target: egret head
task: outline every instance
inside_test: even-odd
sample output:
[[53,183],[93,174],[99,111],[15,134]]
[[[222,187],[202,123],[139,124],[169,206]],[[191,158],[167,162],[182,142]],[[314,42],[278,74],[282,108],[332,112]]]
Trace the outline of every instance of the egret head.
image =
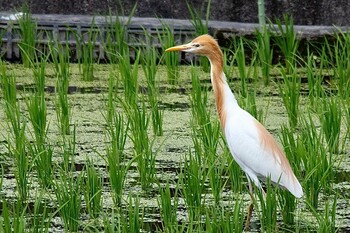
[[175,51],[182,51],[196,54],[210,57],[211,56],[215,53],[217,53],[221,54],[221,51],[219,46],[217,42],[212,36],[206,34],[198,37],[193,40],[189,43],[177,46],[172,47],[165,50],[166,52]]

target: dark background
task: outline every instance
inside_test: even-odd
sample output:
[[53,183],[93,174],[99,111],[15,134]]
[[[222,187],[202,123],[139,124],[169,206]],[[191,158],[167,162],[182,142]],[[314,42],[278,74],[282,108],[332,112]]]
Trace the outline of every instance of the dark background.
[[[274,21],[274,18],[282,18],[283,14],[287,13],[293,16],[295,25],[325,25],[350,26],[350,1],[344,0],[265,0],[266,12],[267,17]],[[0,0],[0,11],[21,11],[21,8],[26,2],[32,14],[76,14],[101,15],[108,14],[111,9],[114,16],[117,10],[121,16],[121,8],[118,0]],[[120,1],[127,16],[137,1],[137,7],[134,16],[186,19],[190,17],[185,0],[124,0]],[[257,13],[257,0],[211,0],[210,20],[219,20],[241,22],[258,23]],[[206,7],[209,1],[189,0],[190,4],[196,7],[205,17]]]

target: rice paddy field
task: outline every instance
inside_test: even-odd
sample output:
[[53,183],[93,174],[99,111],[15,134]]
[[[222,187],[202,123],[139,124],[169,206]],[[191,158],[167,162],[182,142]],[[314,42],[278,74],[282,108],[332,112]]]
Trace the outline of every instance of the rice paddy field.
[[[131,48],[124,42],[117,44],[106,41],[106,49],[110,55],[108,64],[100,64],[92,57],[93,39],[81,46],[81,59],[76,63],[70,63],[68,48],[54,40],[48,46],[47,54],[36,51],[30,36],[21,44],[22,62],[17,64],[0,61],[1,88],[0,93],[0,161],[1,165],[0,200],[0,232],[218,232],[350,232],[350,78],[350,35],[344,32],[336,33],[331,41],[315,47],[309,45],[305,56],[299,55],[299,41],[295,34],[292,23],[287,18],[285,28],[280,28],[281,37],[272,37],[269,31],[257,32],[256,39],[232,38],[232,46],[223,49],[225,56],[225,72],[229,83],[241,106],[263,123],[281,145],[303,187],[304,197],[296,200],[291,194],[268,181],[264,183],[266,198],[256,187],[253,217],[249,229],[244,229],[250,199],[245,175],[233,160],[226,146],[218,120],[211,88],[208,60],[196,59],[186,65],[179,64],[179,53],[163,53],[164,49],[177,43],[172,41],[171,30],[164,30],[159,36],[164,48]],[[273,62],[274,48],[280,51],[278,62]],[[135,53],[134,59],[130,59],[130,49]]]

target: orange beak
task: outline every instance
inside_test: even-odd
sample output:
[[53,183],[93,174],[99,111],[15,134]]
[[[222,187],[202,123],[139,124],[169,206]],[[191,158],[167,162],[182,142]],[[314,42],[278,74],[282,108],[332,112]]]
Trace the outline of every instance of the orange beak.
[[178,51],[182,51],[190,48],[190,45],[189,44],[186,44],[182,45],[171,47],[165,50],[167,52]]

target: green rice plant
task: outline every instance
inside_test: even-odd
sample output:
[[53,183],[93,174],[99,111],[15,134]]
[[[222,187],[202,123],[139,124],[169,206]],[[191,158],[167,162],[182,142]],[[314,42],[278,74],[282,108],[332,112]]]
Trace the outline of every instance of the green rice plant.
[[2,88],[3,97],[5,105],[5,114],[7,121],[8,127],[10,128],[11,136],[8,140],[9,142],[7,145],[10,157],[14,159],[15,170],[14,175],[15,175],[18,197],[21,203],[26,201],[28,196],[28,187],[29,183],[28,181],[29,163],[29,159],[27,155],[27,141],[25,133],[26,131],[26,121],[23,121],[22,116],[20,110],[20,104],[17,100],[16,78],[12,75],[7,73],[6,67],[2,64],[0,64],[1,71],[1,75],[0,79]]
[[[285,125],[282,125],[281,130],[280,139],[284,149],[287,158],[297,178],[302,177],[303,173],[303,163],[301,154],[305,153],[304,149],[303,142],[299,136],[295,136],[295,130],[290,128]],[[289,229],[295,229],[295,212],[297,208],[297,202],[295,198],[291,193],[286,190],[279,189],[277,195],[278,193],[278,201],[280,210],[285,227]]]
[[292,69],[288,75],[288,73],[286,68],[281,67],[280,70],[283,80],[283,84],[278,84],[279,92],[282,99],[287,112],[288,117],[288,121],[291,128],[295,128],[298,124],[299,108],[300,98],[301,80],[297,73],[297,71],[296,67],[290,68],[291,69]]
[[198,69],[194,66],[192,66],[191,69],[191,82],[192,86],[190,94],[190,104],[193,122],[193,124],[197,126],[201,126],[206,124],[211,120],[207,118],[210,117],[210,113],[207,111],[208,99],[208,87],[206,86],[202,87],[200,80],[199,75]]
[[[112,209],[111,213],[107,212],[108,213],[103,213],[103,219],[102,217],[103,224],[102,226],[105,233],[113,233],[117,232],[120,233],[125,232],[129,232],[130,227],[128,219],[128,212],[125,214],[122,209]],[[133,211],[132,213],[131,211],[131,217],[132,215]]]
[[[50,219],[53,217],[49,217],[49,212],[48,214],[47,206],[43,198],[45,194],[43,193],[45,192],[41,192],[35,196],[35,199],[33,208],[32,217],[30,223],[30,232],[37,233],[48,233],[49,231],[50,223]],[[52,216],[57,213],[55,213],[50,216]]]
[[296,133],[294,129],[289,127],[288,126],[283,124],[281,127],[280,140],[287,158],[291,166],[296,177],[300,177],[302,174],[302,156],[299,154],[303,152],[303,150],[299,151],[300,147],[300,141],[301,143],[300,136],[295,134]]
[[[112,64],[119,63],[120,60],[125,58],[130,55],[129,52],[129,47],[128,43],[129,39],[128,34],[128,28],[131,22],[133,16],[136,10],[137,3],[136,2],[126,18],[125,15],[124,8],[122,4],[122,1],[118,1],[119,5],[119,9],[115,13],[115,20],[110,10],[109,15],[106,19],[105,39],[104,44],[104,49],[106,52],[107,57]],[[119,13],[127,19],[123,20],[119,17]]]
[[89,215],[92,219],[97,218],[101,215],[100,214],[102,207],[102,193],[103,181],[100,173],[93,165],[93,161],[92,163],[89,159],[88,162],[86,166],[86,176],[83,183],[84,183],[84,198]]
[[107,213],[104,211],[102,214],[102,220],[103,224],[102,226],[104,230],[105,233],[109,233],[122,232],[120,229],[122,225],[122,223],[121,225],[118,217],[116,213],[115,215],[115,211],[116,210],[112,209],[111,214]]
[[26,220],[26,216],[25,216],[27,208],[26,204],[24,207],[17,203],[9,207],[5,199],[3,199],[2,208],[2,217],[0,220],[0,228],[1,232],[10,232],[8,233],[15,232],[22,233],[26,232],[26,226],[27,228]]
[[11,220],[9,210],[7,206],[7,204],[6,200],[3,199],[2,202],[2,218],[0,218],[0,228],[1,232],[12,232]]
[[[343,108],[345,113],[344,116],[346,124],[346,128],[345,137],[344,135],[345,140],[348,138],[350,138],[350,100],[346,100],[344,101],[343,102]],[[344,141],[344,145],[346,144]]]
[[227,168],[226,163],[226,159],[225,157],[217,156],[217,157],[212,163],[208,163],[208,175],[209,183],[214,200],[214,204],[219,207],[221,201],[222,193],[225,187],[225,183],[223,177],[222,179],[222,174],[224,174]]
[[[258,197],[260,204],[261,211],[258,212],[258,217],[260,221],[262,231],[265,232],[278,232],[277,215],[277,208],[278,204],[277,195],[277,191],[278,187],[277,186],[273,187],[271,181],[271,180],[268,176],[266,183],[266,194],[261,190],[258,191]],[[255,206],[258,206],[256,202]]]
[[73,125],[72,135],[68,136],[64,135],[62,135],[62,143],[61,150],[63,161],[62,168],[67,172],[72,171],[72,173],[75,169],[75,165],[76,145],[76,127],[77,126]]
[[200,155],[196,154],[194,156],[190,153],[189,159],[184,162],[184,166],[182,167],[179,175],[180,193],[183,198],[184,198],[186,206],[187,211],[189,215],[189,221],[191,222],[198,223],[200,219],[204,203],[203,202],[204,199],[203,196],[205,189],[205,182],[207,178],[207,172],[205,167],[201,161]]
[[206,87],[202,88],[200,82],[196,68],[192,66],[191,71],[192,89],[190,95],[190,102],[192,114],[191,122],[193,135],[192,140],[193,140],[195,152],[201,164],[203,161],[203,166],[207,168],[207,173],[209,180],[209,182],[214,199],[215,204],[218,205],[221,199],[221,194],[224,187],[223,179],[221,177],[225,170],[226,166],[226,161],[225,157],[217,156],[217,152],[220,141],[221,131],[220,125],[218,120],[213,121],[211,112],[207,107],[207,94],[208,88]]
[[206,154],[207,159],[209,157],[208,164],[212,165],[216,157],[216,153],[219,143],[219,138],[221,130],[220,125],[218,121],[212,121],[212,115],[210,111],[207,107],[208,103],[207,98],[208,100],[207,93],[208,87],[202,88],[200,82],[198,74],[196,68],[192,66],[191,71],[192,89],[190,95],[190,101],[192,116],[192,128],[194,137],[192,137],[194,144],[197,149],[197,153],[202,154]]
[[339,153],[340,141],[340,137],[342,122],[342,105],[338,98],[330,96],[330,97],[321,99],[322,103],[320,103],[321,107],[318,113],[318,117],[321,125],[321,129],[325,137],[327,145],[328,151],[331,153]]
[[248,94],[247,85],[247,72],[246,68],[245,51],[244,47],[245,45],[244,39],[241,36],[239,39],[235,39],[234,42],[235,58],[237,65],[238,70],[241,82],[241,84],[240,95],[244,98],[246,98]]
[[230,185],[231,189],[234,193],[241,193],[243,189],[243,183],[242,181],[244,176],[242,171],[240,167],[232,157],[231,153],[230,152],[226,146],[224,152],[226,155],[228,162],[227,172],[228,176],[228,181]]
[[317,58],[311,51],[310,53],[310,49],[308,46],[307,53],[306,72],[307,78],[308,80],[309,98],[311,102],[311,105],[315,105],[315,98],[319,98],[324,96],[325,95],[325,91],[322,85],[324,73],[324,69],[328,69],[328,64],[325,46],[322,46],[322,51],[320,55],[318,60],[316,60]]
[[90,29],[86,32],[85,32],[80,35],[75,32],[73,32],[74,38],[75,36],[77,50],[78,54],[78,61],[80,74],[82,75],[82,80],[85,81],[93,81],[94,79],[94,72],[95,52],[95,48],[97,39],[99,36],[100,32],[96,27],[95,22],[93,17],[90,27]]
[[284,14],[283,19],[285,25],[282,24],[281,20],[277,19],[277,26],[276,30],[277,34],[274,38],[274,40],[277,45],[281,51],[284,57],[284,60],[286,69],[286,73],[289,74],[293,73],[294,70],[297,62],[297,53],[299,46],[300,41],[297,37],[296,33],[294,30],[294,22],[292,16],[285,15]]
[[133,106],[137,104],[138,94],[139,90],[138,77],[138,71],[139,69],[138,65],[140,60],[140,51],[137,52],[136,58],[134,63],[132,66],[130,59],[129,50],[127,50],[124,58],[119,60],[119,70],[122,83],[124,90],[124,98],[126,101],[128,105]]
[[134,146],[134,158],[137,164],[137,168],[140,178],[142,189],[148,191],[155,179],[156,168],[155,165],[156,157],[156,153],[153,149],[153,144],[154,140],[151,140],[148,135],[149,122],[150,118],[148,114],[146,108],[145,101],[142,97],[140,105],[142,106],[134,105],[129,105],[124,102],[123,105],[124,110],[127,116],[130,128],[130,138]]
[[243,200],[240,198],[236,198],[235,203],[229,202],[228,206],[235,206],[231,209],[227,210],[223,206],[217,207],[205,207],[205,213],[206,211],[205,220],[205,232],[209,232],[213,233],[218,232],[222,232],[226,233],[233,232],[243,232],[244,221],[243,204]]
[[223,66],[224,72],[226,75],[227,79],[229,79],[234,75],[235,69],[235,56],[234,52],[230,49],[224,48],[222,48],[223,54]]
[[[159,107],[159,88],[156,83],[157,63],[158,54],[155,47],[146,47],[145,51],[141,53],[143,54],[141,61],[141,65],[147,80],[147,88],[148,92],[147,93],[149,106],[151,110],[151,115],[153,130],[154,134],[158,136],[163,136],[163,111]],[[146,37],[149,41],[151,36],[145,31]],[[145,44],[149,44],[149,42]]]
[[248,85],[248,77],[253,76],[251,77],[257,78],[256,65],[255,67],[257,57],[255,53],[252,56],[251,62],[248,71],[246,65],[246,59],[245,46],[252,46],[241,37],[234,40],[235,58],[237,65],[241,83],[241,88],[239,92],[240,98],[238,99],[240,106],[251,114],[257,119],[261,122],[263,121],[263,111],[257,108],[256,101],[256,87],[254,82],[252,86],[252,90],[249,90]]
[[338,198],[336,193],[333,198],[333,200],[326,200],[324,210],[320,211],[313,207],[310,203],[306,203],[311,210],[311,211],[317,222],[317,227],[316,232],[320,233],[325,232],[337,232],[339,231],[336,226],[336,224],[337,202]]
[[68,42],[63,46],[56,38],[52,38],[53,43],[49,43],[49,48],[54,65],[54,69],[56,78],[56,85],[55,89],[56,95],[55,101],[57,121],[59,125],[60,129],[62,135],[70,135],[70,107],[68,99],[68,93],[70,74],[70,67],[69,58],[70,60]]
[[33,73],[34,74],[35,88],[34,94],[26,100],[27,109],[29,114],[29,119],[31,123],[33,129],[35,142],[33,145],[29,143],[28,147],[33,159],[38,176],[40,184],[44,187],[49,187],[52,183],[52,154],[53,150],[50,145],[47,145],[46,140],[48,127],[47,120],[47,106],[45,98],[45,78],[46,60],[44,59],[40,63],[36,63],[32,65]]
[[[186,0],[187,7],[191,17],[191,23],[195,29],[196,33],[196,37],[197,36],[205,34],[208,34],[208,28],[209,18],[210,14],[211,0],[207,1],[207,3],[205,19],[204,23],[202,18],[203,18],[201,9],[197,9],[190,3]],[[205,57],[200,57],[200,63],[202,68],[205,72],[209,72],[210,70],[210,65],[209,60]],[[202,7],[204,7],[203,4]]]
[[313,208],[317,209],[319,201],[319,195],[322,189],[326,193],[332,192],[332,186],[334,178],[333,164],[334,164],[333,158],[332,154],[327,156],[326,149],[324,146],[324,138],[322,133],[318,132],[314,122],[309,114],[309,118],[305,117],[301,118],[302,122],[301,121],[302,130],[297,140],[297,147],[298,149],[296,153],[301,157],[303,166],[305,170],[305,177],[303,183],[304,192],[307,200]]
[[160,197],[157,199],[158,203],[158,205],[161,209],[160,214],[161,214],[162,222],[162,228],[164,232],[173,233],[177,233],[179,228],[177,220],[178,200],[178,188],[179,188],[178,184],[176,184],[174,196],[172,202],[170,187],[168,180],[165,186],[166,187],[160,187],[159,190]]
[[59,210],[59,214],[64,223],[64,227],[66,231],[73,232],[78,232],[80,224],[81,208],[81,195],[82,175],[80,174],[76,177],[73,176],[73,173],[69,172],[68,175],[65,170],[61,169],[59,178],[54,181],[54,191],[57,201],[57,207]]
[[126,179],[127,172],[133,160],[126,164],[125,165],[124,150],[128,129],[128,125],[124,123],[124,119],[121,114],[116,114],[114,118],[113,122],[109,123],[107,130],[108,144],[106,147],[106,159],[108,167],[109,176],[111,188],[113,195],[114,204],[117,206],[120,206],[122,199],[123,190]]
[[261,73],[266,87],[269,84],[270,80],[270,72],[272,64],[273,53],[273,49],[270,43],[271,39],[271,34],[269,30],[268,30],[265,25],[264,27],[257,31],[256,32],[257,37],[257,41],[255,44],[257,52],[261,70]]
[[284,221],[285,228],[295,228],[295,218],[296,214],[295,213],[297,209],[297,202],[295,197],[288,191],[283,189],[278,189],[280,190],[277,190],[278,205],[280,210],[280,214],[282,215],[283,223]]
[[20,33],[21,39],[19,43],[20,50],[21,54],[21,58],[24,66],[27,67],[31,67],[33,59],[34,59],[36,50],[36,23],[32,20],[32,16],[29,10],[28,6],[24,6],[23,9],[23,15],[18,20],[19,25],[20,29]]
[[[162,56],[164,56],[164,62],[166,67],[167,73],[167,79],[169,84],[173,85],[177,84],[179,77],[179,70],[180,53],[166,53]],[[162,29],[160,33],[158,30],[158,39],[162,46],[163,51],[164,50],[175,45],[176,41],[175,42],[175,37],[173,29],[168,25],[164,23],[162,23]]]
[[[0,186],[0,192],[2,191],[4,176],[4,168],[3,164],[0,165],[1,167],[1,171]],[[0,193],[0,198],[1,198],[1,194]]]
[[347,98],[350,96],[349,92],[350,86],[350,82],[348,76],[350,69],[350,62],[348,58],[350,55],[350,37],[349,33],[345,33],[339,30],[335,36],[336,40],[335,41],[334,46],[330,46],[330,43],[326,44],[331,57],[330,59],[332,63],[333,73],[335,80],[337,80],[336,86],[338,90],[339,95],[343,98]]
[[128,219],[127,231],[124,232],[137,233],[141,232],[143,220],[143,214],[140,213],[140,200],[139,196],[135,196],[134,199],[130,194],[129,196],[129,200],[128,204],[127,217],[126,219]]
[[123,114],[118,112],[116,104],[118,97],[115,92],[115,89],[118,84],[116,83],[117,79],[112,75],[110,75],[109,82],[108,100],[106,106],[106,112],[104,116],[106,123],[106,157],[101,156],[105,159],[108,168],[109,180],[110,186],[112,191],[114,204],[118,207],[121,205],[123,191],[126,178],[127,172],[133,160],[126,164],[126,158],[125,160],[124,150],[129,128],[129,122],[125,120]]
[[116,78],[116,74],[114,71],[114,67],[116,70],[116,68],[113,64],[112,68],[109,73],[108,84],[108,93],[107,100],[105,108],[106,109],[106,113],[104,114],[104,118],[108,126],[113,120],[116,112],[116,105],[115,103],[118,96],[117,95],[117,90],[119,85],[119,81],[117,77]]

